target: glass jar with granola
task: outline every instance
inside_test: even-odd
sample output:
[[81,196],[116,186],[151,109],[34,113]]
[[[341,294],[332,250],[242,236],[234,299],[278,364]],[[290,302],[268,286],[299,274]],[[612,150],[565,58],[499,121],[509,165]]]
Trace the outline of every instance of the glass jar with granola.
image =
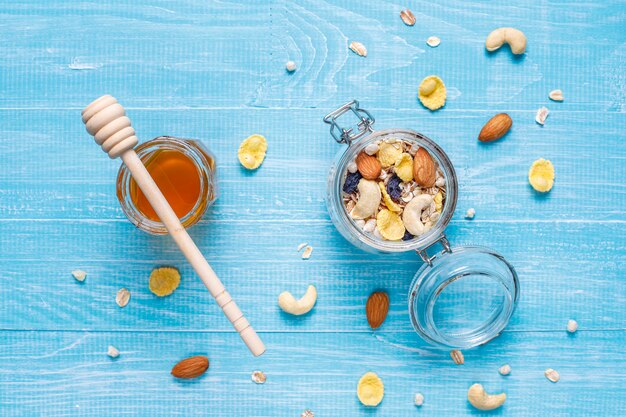
[[[409,295],[409,309],[413,326],[423,339],[437,346],[465,348],[485,343],[499,334],[508,322],[515,308],[519,294],[519,282],[515,270],[502,256],[486,248],[475,246],[452,249],[445,234],[445,229],[452,218],[457,201],[458,185],[456,173],[447,155],[434,141],[419,133],[408,129],[373,130],[374,117],[353,100],[327,115],[323,120],[331,126],[330,133],[337,142],[348,145],[347,149],[339,153],[330,170],[327,186],[327,205],[331,219],[339,232],[352,244],[366,251],[388,253],[415,250],[424,263],[415,276]],[[344,120],[350,113],[357,124],[351,128],[342,127]],[[429,256],[428,249],[439,244],[443,250]],[[473,294],[469,298],[462,294]]]

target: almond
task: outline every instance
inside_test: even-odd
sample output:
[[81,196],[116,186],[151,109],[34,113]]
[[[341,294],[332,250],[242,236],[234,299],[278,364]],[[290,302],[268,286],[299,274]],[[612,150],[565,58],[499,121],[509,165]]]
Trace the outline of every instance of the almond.
[[376,329],[381,326],[386,318],[388,312],[389,306],[389,298],[386,292],[373,292],[369,297],[366,304],[366,313],[367,319],[369,324],[372,329]]
[[174,377],[187,379],[199,377],[201,375],[208,369],[209,365],[209,361],[207,357],[203,356],[194,356],[182,360],[179,362],[172,368],[171,373]]
[[479,133],[478,140],[484,142],[489,142],[494,141],[504,136],[510,129],[512,125],[512,120],[508,114],[504,113],[500,113],[491,118],[483,127]]
[[423,148],[419,148],[414,157],[413,166],[413,173],[414,179],[421,187],[430,188],[435,184],[436,178],[436,170],[434,162],[428,151]]
[[356,158],[357,169],[365,179],[369,180],[373,180],[379,177],[381,170],[381,164],[377,158],[369,155],[362,151]]

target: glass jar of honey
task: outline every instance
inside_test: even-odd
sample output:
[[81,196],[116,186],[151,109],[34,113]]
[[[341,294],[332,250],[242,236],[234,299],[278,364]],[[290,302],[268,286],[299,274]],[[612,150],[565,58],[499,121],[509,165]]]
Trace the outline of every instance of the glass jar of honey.
[[[216,199],[217,195],[215,158],[199,141],[165,136],[161,136],[137,146],[135,150],[141,160],[183,225],[186,229],[197,223]],[[143,193],[139,188],[124,163],[119,170],[117,178],[117,195],[123,211],[129,220],[140,229],[152,234],[168,234],[166,230]]]

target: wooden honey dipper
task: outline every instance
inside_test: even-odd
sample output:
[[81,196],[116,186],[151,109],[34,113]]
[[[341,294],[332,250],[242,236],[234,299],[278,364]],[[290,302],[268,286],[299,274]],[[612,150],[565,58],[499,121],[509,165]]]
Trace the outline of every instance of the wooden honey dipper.
[[265,346],[221,282],[185,229],[134,150],[138,140],[129,118],[125,114],[125,109],[111,95],[104,95],[91,103],[82,112],[82,119],[88,132],[94,137],[97,144],[113,159],[120,157],[130,172],[135,181],[149,202],[171,236],[232,324],[254,356],[260,356],[265,350]]

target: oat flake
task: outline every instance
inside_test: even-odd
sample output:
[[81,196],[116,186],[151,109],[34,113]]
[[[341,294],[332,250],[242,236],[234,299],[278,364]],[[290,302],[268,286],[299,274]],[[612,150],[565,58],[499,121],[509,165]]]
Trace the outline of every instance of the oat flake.
[[554,383],[558,382],[560,378],[560,377],[559,373],[555,370],[551,368],[549,368],[545,370],[545,375],[547,379]]
[[535,121],[539,124],[543,126],[545,122],[545,121],[549,114],[549,110],[545,107],[542,107],[538,109],[535,117]]
[[130,299],[131,295],[130,291],[125,288],[121,288],[117,293],[116,298],[116,303],[117,303],[119,307],[125,307],[128,303]]
[[301,417],[314,417],[314,413],[311,410],[307,409],[301,413]]
[[435,36],[432,36],[428,38],[426,42],[428,45],[429,46],[433,48],[437,47],[440,43],[441,42],[439,38]]
[[302,254],[302,259],[306,259],[305,260],[309,259],[312,253],[313,249],[311,246],[307,246]]
[[307,243],[302,243],[298,245],[297,250],[299,252],[309,244]]
[[264,384],[266,381],[266,375],[261,371],[257,371],[259,370],[252,372],[251,377],[251,379],[254,383],[259,384]]
[[111,345],[109,347],[108,346],[107,355],[112,358],[116,358],[119,357],[120,353],[118,349]]
[[87,274],[85,271],[81,270],[74,270],[76,271],[72,271],[72,274],[75,279],[80,282],[83,282],[85,279],[87,275]]

